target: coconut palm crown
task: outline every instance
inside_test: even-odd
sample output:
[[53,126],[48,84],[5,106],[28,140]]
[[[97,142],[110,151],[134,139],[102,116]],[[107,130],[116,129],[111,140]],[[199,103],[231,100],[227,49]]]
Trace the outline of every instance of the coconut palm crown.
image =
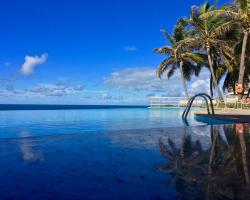
[[189,22],[194,33],[192,37],[186,38],[182,41],[180,45],[187,46],[192,45],[192,46],[196,43],[197,45],[201,45],[201,51],[205,52],[207,56],[209,67],[215,88],[217,93],[220,100],[223,101],[223,96],[218,84],[218,78],[215,73],[214,67],[214,59],[217,63],[217,67],[223,66],[226,62],[228,64],[229,62],[227,58],[232,52],[232,49],[229,44],[233,41],[223,39],[223,36],[227,33],[229,24],[226,18],[222,18],[216,15],[204,17],[204,14],[210,12],[215,9],[215,5],[211,6],[206,1],[202,6],[198,8],[196,7],[192,7]]
[[186,85],[186,80],[190,80],[192,75],[195,74],[197,77],[201,69],[201,65],[205,63],[205,59],[204,54],[198,52],[194,52],[194,47],[190,45],[191,46],[185,46],[179,45],[179,42],[185,39],[189,33],[189,31],[185,29],[189,22],[183,18],[178,21],[173,31],[173,35],[168,34],[166,31],[162,30],[167,40],[170,45],[155,49],[154,52],[165,55],[168,57],[162,61],[159,66],[157,70],[157,75],[161,78],[164,72],[168,69],[167,76],[169,79],[174,73],[178,69],[180,69],[184,90],[186,97],[190,97],[189,96]]

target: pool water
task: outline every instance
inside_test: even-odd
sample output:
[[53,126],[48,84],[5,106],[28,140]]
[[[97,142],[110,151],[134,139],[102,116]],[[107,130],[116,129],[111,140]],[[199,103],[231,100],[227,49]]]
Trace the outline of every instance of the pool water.
[[249,191],[249,155],[250,142],[249,129],[247,125],[202,125],[190,118],[191,123],[196,126],[184,127],[180,117],[182,109],[116,109],[111,111],[102,110],[48,111],[1,111],[0,116],[0,199],[61,199],[65,200],[72,199],[97,200],[102,199],[133,199],[155,200],[164,199],[222,199],[243,199]]
[[[183,110],[182,108],[156,109],[142,108],[121,108],[119,109],[94,109],[72,110],[46,110],[34,111],[30,110],[22,111],[0,111],[0,138],[21,137],[25,136],[21,133],[26,131],[33,136],[40,136],[60,134],[64,134],[81,133],[89,131],[98,131],[121,130],[126,130],[148,128],[171,127],[183,126],[184,125],[181,117]],[[205,124],[194,120],[193,113],[191,113],[189,119],[190,124],[192,125]]]

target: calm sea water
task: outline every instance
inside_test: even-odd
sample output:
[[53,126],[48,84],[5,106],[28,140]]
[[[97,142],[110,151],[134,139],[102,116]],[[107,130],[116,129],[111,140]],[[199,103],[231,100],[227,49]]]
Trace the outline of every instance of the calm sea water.
[[[235,148],[231,156],[240,155],[241,151],[239,144],[248,148],[249,144],[249,129],[246,129],[246,134],[243,138],[235,133],[234,125],[209,126],[205,125],[199,126],[200,122],[194,121],[192,114],[188,120],[195,127],[184,127],[181,117],[182,109],[117,108],[113,109],[54,110],[12,111],[0,111],[0,199],[29,199],[54,199],[73,200],[77,199],[92,200],[107,199],[112,200],[121,199],[143,200],[176,199],[191,199],[202,199],[206,195],[210,195],[208,199],[222,199],[221,190],[215,185],[222,185],[226,192],[222,193],[240,199],[241,195],[248,191],[245,187],[245,179],[248,173],[243,170],[248,168],[248,162],[240,158],[229,157],[225,150]],[[207,182],[210,155],[219,155],[213,158],[212,173],[212,182]],[[230,186],[234,177],[237,177],[235,189]],[[217,150],[211,154],[211,149]],[[179,165],[175,166],[177,158]],[[213,191],[218,188],[218,194]],[[221,144],[224,144],[223,148],[219,148]],[[243,160],[247,167],[243,167]],[[211,148],[215,145],[219,147]],[[231,159],[235,163],[230,163]]]

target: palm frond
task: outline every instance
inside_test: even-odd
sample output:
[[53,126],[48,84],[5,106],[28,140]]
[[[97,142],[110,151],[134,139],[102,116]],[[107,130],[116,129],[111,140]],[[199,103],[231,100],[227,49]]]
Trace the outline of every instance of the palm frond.
[[188,38],[186,38],[176,43],[175,48],[178,49],[179,49],[187,47],[191,48],[192,47],[198,47],[199,45],[199,44],[197,39],[192,37],[192,38],[190,37]]
[[159,77],[160,79],[162,75],[169,67],[173,67],[172,66],[175,62],[175,57],[173,56],[171,56],[161,62],[159,66],[160,67],[158,67],[156,72]]
[[235,1],[236,3],[239,7],[242,12],[248,12],[248,10],[250,2],[247,0],[237,0]]
[[218,26],[211,30],[211,34],[210,32],[212,38],[216,38],[225,36],[225,34],[233,30],[237,27],[237,23],[235,21],[231,20],[231,21],[226,22],[221,25]]
[[183,54],[184,59],[189,59],[196,63],[200,64],[204,64],[205,65],[207,61],[207,55],[202,53],[196,53],[190,52],[192,53],[187,52],[189,53]]
[[175,39],[165,30],[164,31],[163,29],[159,31],[162,32],[165,37],[166,41],[170,43],[170,44],[174,44],[175,43]]
[[174,52],[172,48],[168,46],[164,46],[164,47],[154,49],[154,53],[162,54],[165,55],[172,55]]
[[167,78],[169,79],[174,73],[176,69],[175,65],[173,64],[170,68],[170,69],[167,74]]

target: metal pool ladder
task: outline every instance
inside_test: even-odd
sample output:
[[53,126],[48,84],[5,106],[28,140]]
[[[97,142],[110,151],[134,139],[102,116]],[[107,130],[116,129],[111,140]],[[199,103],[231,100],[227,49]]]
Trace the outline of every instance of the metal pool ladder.
[[[212,99],[208,94],[204,93],[201,93],[197,94],[191,98],[190,98],[184,111],[182,115],[182,119],[186,121],[187,119],[187,117],[192,106],[193,102],[196,99],[194,98],[201,97],[205,100],[205,101],[207,109],[208,114],[211,115],[211,114],[214,115],[215,113],[214,114],[214,109]],[[210,109],[208,101],[210,101],[211,111],[210,113]]]

